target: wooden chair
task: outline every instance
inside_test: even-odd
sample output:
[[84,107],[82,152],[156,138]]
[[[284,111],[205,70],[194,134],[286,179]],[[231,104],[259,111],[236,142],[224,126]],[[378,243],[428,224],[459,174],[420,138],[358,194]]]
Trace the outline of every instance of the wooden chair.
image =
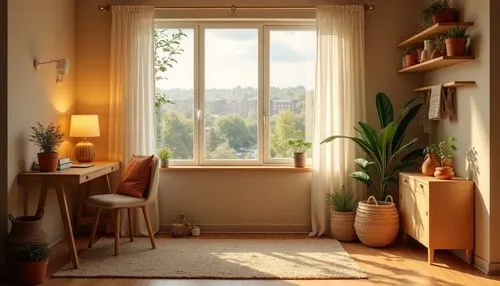
[[111,194],[105,194],[93,195],[87,198],[86,202],[87,204],[98,208],[96,220],[93,226],[89,242],[89,249],[93,245],[102,210],[114,210],[115,236],[115,243],[114,256],[118,255],[119,249],[120,229],[121,223],[120,214],[122,209],[128,209],[129,231],[130,242],[134,240],[134,229],[132,215],[132,210],[140,207],[142,210],[146,224],[152,248],[156,248],[148,211],[147,205],[156,199],[158,190],[159,178],[159,159],[154,156],[151,168],[149,186],[147,194],[144,198],[139,198],[115,193]]

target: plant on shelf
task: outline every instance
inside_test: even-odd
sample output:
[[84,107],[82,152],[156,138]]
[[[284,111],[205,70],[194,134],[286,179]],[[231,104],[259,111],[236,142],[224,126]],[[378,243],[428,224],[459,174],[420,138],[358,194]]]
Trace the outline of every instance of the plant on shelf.
[[439,142],[437,146],[437,154],[441,165],[435,168],[434,177],[441,179],[445,179],[445,180],[453,178],[454,174],[452,163],[453,157],[457,149],[456,144],[456,137],[448,137],[447,139]]
[[48,263],[49,251],[47,244],[43,243],[38,243],[34,244],[26,244],[17,248],[16,248],[15,252],[17,256],[18,262],[18,280],[23,284],[40,284],[44,282],[45,277]]
[[[356,158],[354,162],[360,170],[353,172],[350,176],[366,185],[370,196],[368,201],[359,203],[355,221],[355,230],[361,242],[368,246],[379,247],[391,244],[397,235],[399,228],[398,212],[389,193],[389,185],[398,185],[398,173],[407,168],[416,165],[416,160],[422,156],[422,149],[415,149],[414,146],[418,139],[414,137],[405,142],[406,130],[423,105],[416,102],[418,97],[408,100],[395,119],[393,106],[389,98],[383,93],[377,93],[376,98],[376,106],[381,128],[377,129],[364,122],[359,122],[355,129],[357,136],[334,135],[324,139],[321,143],[327,143],[339,139],[349,139],[359,146],[367,158]],[[384,220],[376,219],[378,217],[384,217]],[[383,199],[392,201],[384,203]]]
[[403,68],[409,67],[414,65],[417,64],[417,57],[416,53],[410,48],[408,47],[404,49],[403,64]]
[[457,26],[452,28],[441,36],[445,39],[446,51],[446,56],[465,56],[465,51],[467,39],[471,36],[466,32],[466,27]]
[[157,150],[157,154],[160,160],[160,167],[163,168],[167,168],[169,165],[169,159],[171,159],[173,155],[173,150],[168,146],[163,146]]
[[435,0],[427,6],[421,11],[420,19],[420,23],[421,29],[425,29],[432,25],[436,23],[451,22],[455,22],[457,17],[456,16],[456,9],[450,8],[448,0]]
[[56,151],[57,146],[63,142],[64,133],[60,132],[59,126],[55,126],[52,122],[46,127],[39,122],[37,122],[37,126],[31,127],[32,131],[29,141],[33,142],[37,146],[40,148],[40,152],[37,154],[41,173],[42,172],[53,172],[57,170],[58,158],[58,154]]
[[354,227],[355,214],[357,203],[352,193],[345,190],[345,186],[342,186],[340,192],[327,193],[327,201],[330,207],[330,226],[332,237],[341,241],[351,241],[357,238]]
[[305,166],[306,158],[306,152],[310,150],[312,147],[312,143],[310,142],[305,141],[302,139],[299,139],[295,140],[290,140],[288,141],[288,145],[292,150],[293,152],[294,164],[295,167],[303,167]]

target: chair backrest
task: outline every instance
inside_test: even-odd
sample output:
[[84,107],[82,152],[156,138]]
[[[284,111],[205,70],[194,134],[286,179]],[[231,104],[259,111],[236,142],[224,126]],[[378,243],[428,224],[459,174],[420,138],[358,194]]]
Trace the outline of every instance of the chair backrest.
[[159,159],[155,156],[154,155],[153,160],[151,167],[150,175],[149,186],[146,197],[145,196],[146,202],[149,202],[155,200],[157,196],[159,183]]

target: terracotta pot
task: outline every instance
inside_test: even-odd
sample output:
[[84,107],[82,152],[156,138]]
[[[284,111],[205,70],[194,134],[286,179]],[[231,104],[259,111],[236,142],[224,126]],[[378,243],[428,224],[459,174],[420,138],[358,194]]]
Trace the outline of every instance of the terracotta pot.
[[446,50],[447,57],[448,56],[464,56],[465,54],[466,40],[465,38],[450,38],[445,40]]
[[18,262],[18,274],[19,272],[18,281],[22,284],[27,284],[31,285],[36,284],[41,284],[45,281],[47,267],[48,263],[48,259],[34,262]]
[[333,209],[330,209],[330,213],[331,217],[330,222],[330,226],[332,237],[340,241],[354,241],[357,237],[354,227],[354,223],[356,214],[356,212],[338,212]]
[[438,14],[432,16],[432,20],[434,24],[436,23],[455,22],[457,21],[457,10],[453,8],[445,8]]
[[7,265],[10,278],[13,278],[17,276],[16,267],[18,260],[15,250],[19,247],[28,244],[35,244],[46,243],[47,237],[41,226],[43,211],[42,209],[38,216],[27,216],[15,217],[8,215],[12,225],[10,233],[6,237],[4,243],[4,248],[6,260],[6,265]]
[[440,166],[435,153],[428,153],[425,157],[425,159],[422,165],[422,174],[426,176],[433,176],[435,171],[435,168]]
[[404,59],[405,61],[405,67],[409,67],[414,65],[417,64],[417,59],[416,55],[412,54],[408,55],[405,55]]
[[294,167],[303,167],[305,166],[306,158],[306,153],[304,152],[295,152],[293,157],[294,159]]
[[168,168],[169,166],[169,160],[167,159],[160,159],[160,167],[163,168]]
[[58,153],[53,152],[55,153],[38,153],[38,159],[40,170],[40,172],[54,172],[57,170],[58,158]]
[[453,168],[449,167],[438,167],[435,169],[434,176],[435,177],[439,179],[446,180],[452,179],[454,176]]

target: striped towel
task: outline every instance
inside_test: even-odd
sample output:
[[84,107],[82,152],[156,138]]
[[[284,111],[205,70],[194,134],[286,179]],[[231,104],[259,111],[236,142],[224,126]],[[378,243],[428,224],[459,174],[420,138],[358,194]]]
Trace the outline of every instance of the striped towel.
[[429,105],[428,118],[432,120],[439,120],[444,118],[446,117],[443,117],[445,112],[444,107],[444,100],[443,102],[444,96],[444,89],[442,85],[436,85],[431,88]]

